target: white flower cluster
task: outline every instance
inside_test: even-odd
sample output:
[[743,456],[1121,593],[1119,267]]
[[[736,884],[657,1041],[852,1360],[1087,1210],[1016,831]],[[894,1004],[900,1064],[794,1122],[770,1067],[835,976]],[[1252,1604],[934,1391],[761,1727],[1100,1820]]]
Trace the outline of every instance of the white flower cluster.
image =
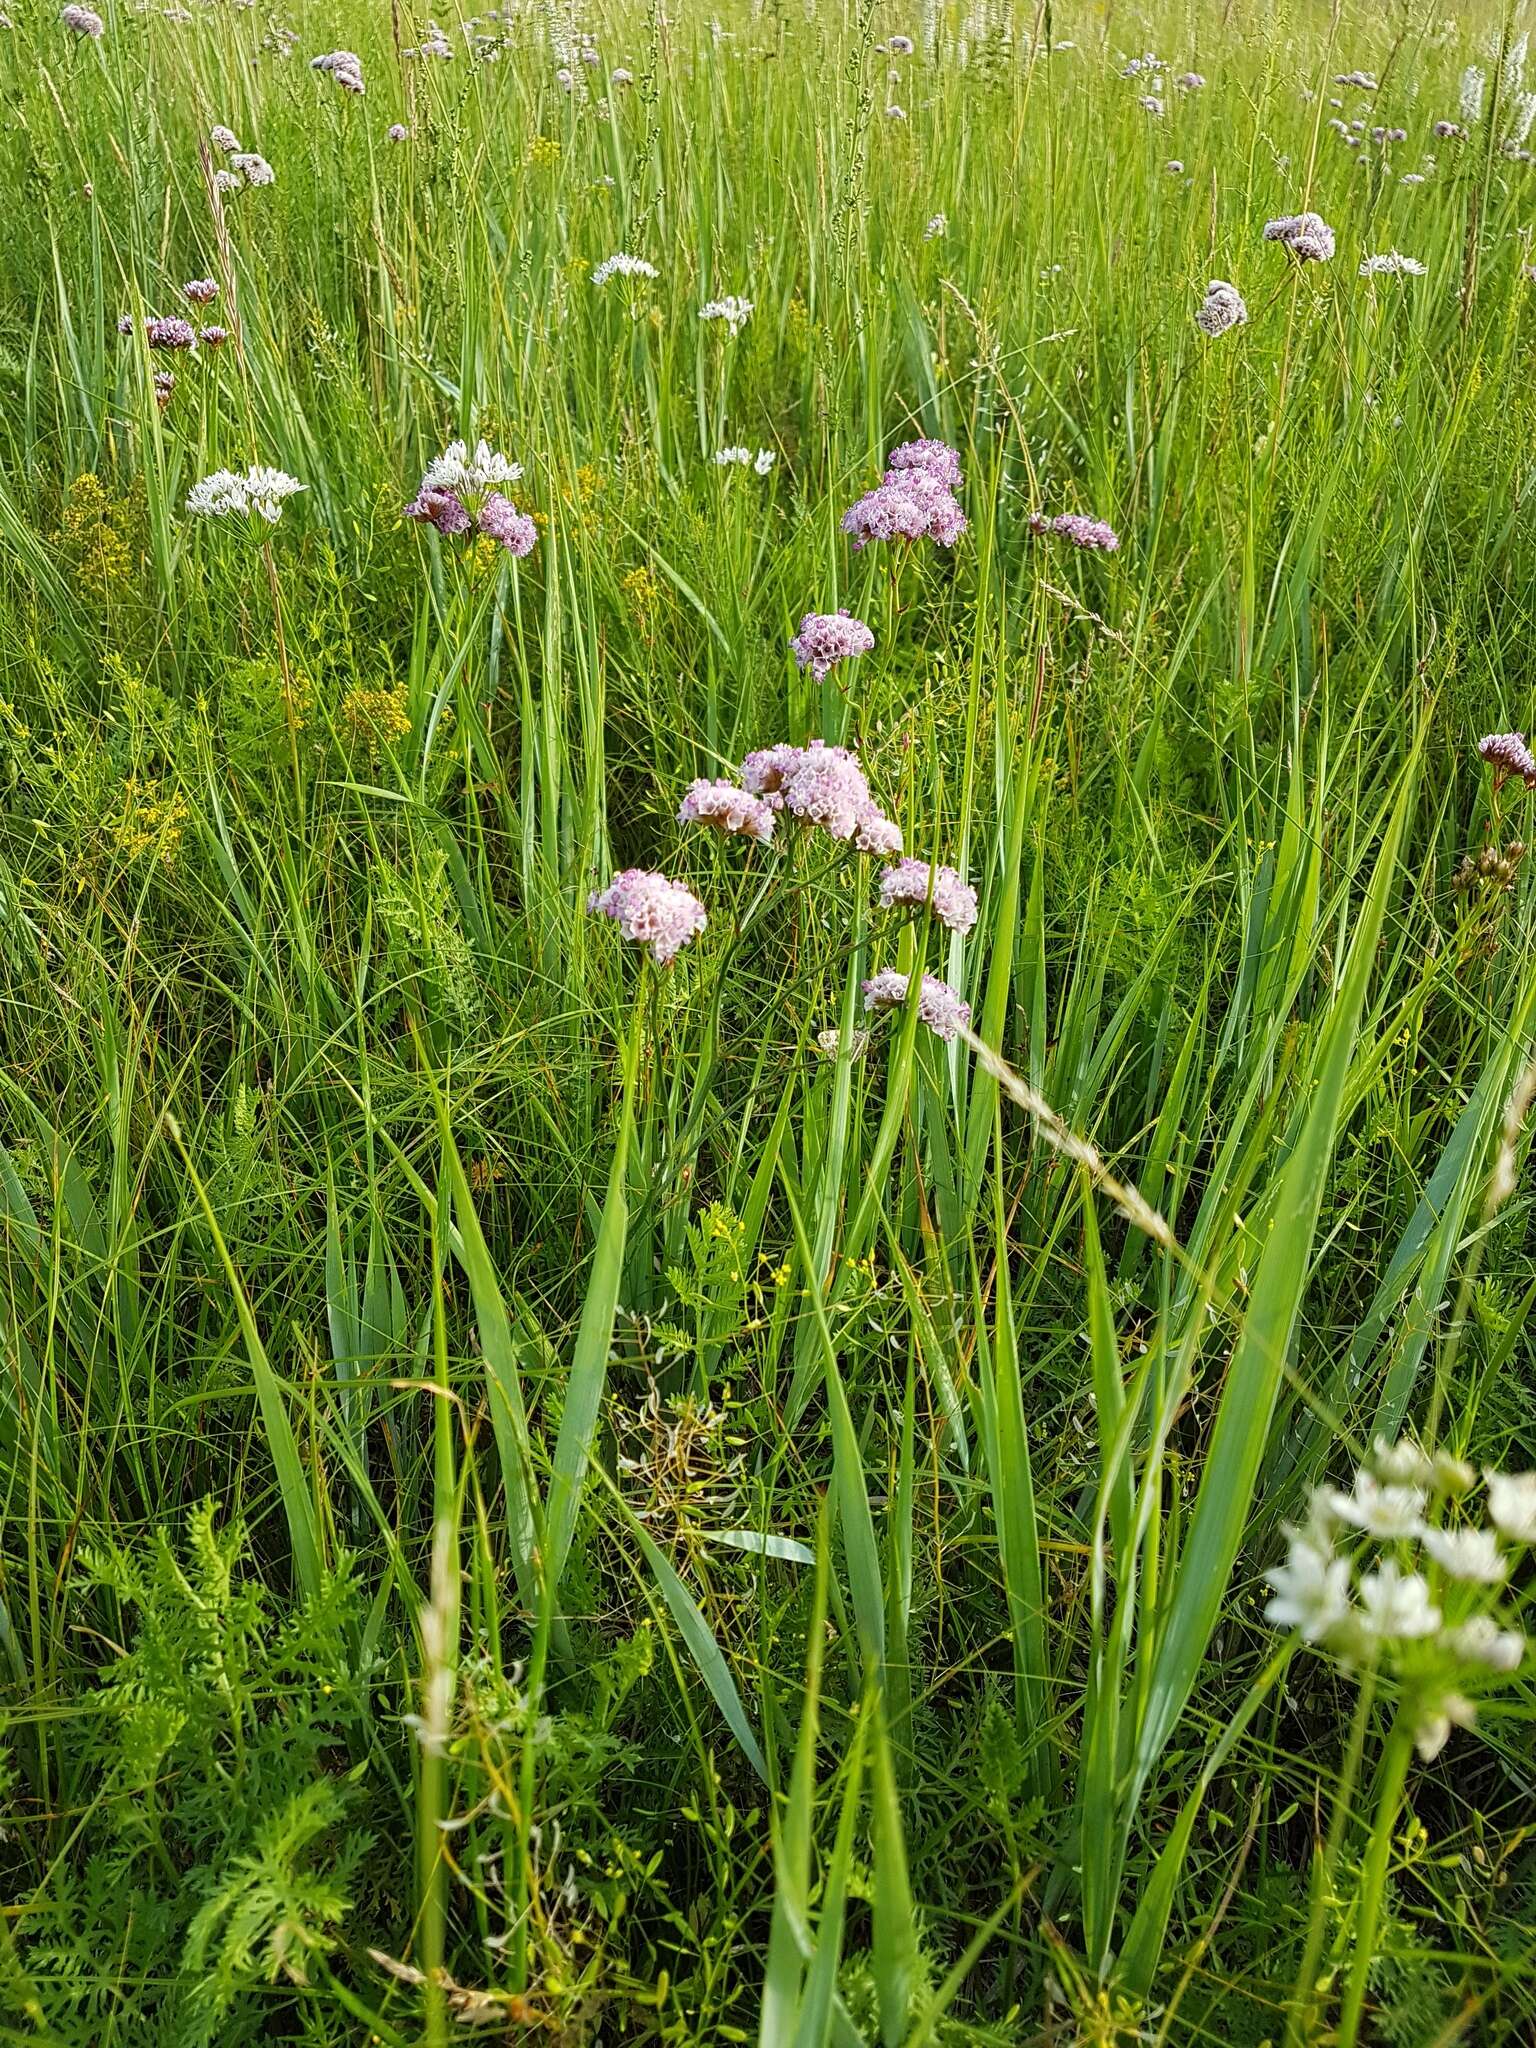
[[1447,1523],[1446,1508],[1477,1485],[1473,1469],[1444,1453],[1431,1456],[1409,1441],[1390,1446],[1378,1439],[1369,1465],[1358,1471],[1349,1492],[1326,1487],[1315,1490],[1306,1526],[1288,1530],[1287,1562],[1264,1574],[1273,1591],[1266,1618],[1324,1649],[1346,1670],[1383,1662],[1398,1683],[1420,1756],[1428,1761],[1440,1752],[1453,1725],[1471,1726],[1475,1717],[1474,1694],[1520,1666],[1526,1638],[1497,1608],[1498,1593],[1512,1565],[1507,1547],[1536,1544],[1536,1473],[1485,1472],[1488,1527],[1460,1518]]
[[750,466],[759,477],[766,476],[773,468],[776,458],[775,451],[760,447],[754,455],[747,446],[735,445],[721,448],[715,454],[713,460],[721,468]]
[[730,337],[734,340],[753,312],[753,301],[736,295],[730,295],[723,298],[709,301],[700,310],[699,318],[704,321],[724,321],[728,325]]
[[424,471],[420,486],[421,492],[450,492],[461,498],[473,497],[518,482],[524,474],[522,466],[493,450],[485,440],[480,439],[471,455],[464,440],[453,441]]
[[255,465],[243,474],[221,469],[195,484],[186,501],[187,510],[194,515],[216,518],[257,516],[271,525],[279,520],[285,500],[308,487],[278,469]]
[[645,259],[622,253],[607,257],[594,268],[591,274],[591,282],[598,286],[605,285],[614,275],[652,279],[658,278],[659,273],[655,266]]

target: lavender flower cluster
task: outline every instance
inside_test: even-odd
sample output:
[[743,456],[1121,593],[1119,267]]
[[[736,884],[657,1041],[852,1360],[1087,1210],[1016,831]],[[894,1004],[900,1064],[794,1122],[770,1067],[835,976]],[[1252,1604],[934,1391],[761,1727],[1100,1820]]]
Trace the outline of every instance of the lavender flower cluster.
[[941,441],[920,438],[894,449],[889,457],[882,482],[857,501],[844,515],[840,525],[858,551],[873,541],[931,539],[938,545],[950,547],[965,533],[968,523],[956,495],[964,482],[957,452]]
[[820,684],[838,663],[856,658],[873,649],[876,641],[870,628],[843,608],[833,614],[807,613],[802,617],[797,635],[789,643],[798,666],[803,671],[809,668],[814,679]]
[[1519,776],[1528,788],[1536,788],[1536,758],[1521,732],[1510,731],[1483,736],[1478,743],[1478,752],[1483,761],[1495,770],[1495,788],[1508,779]]
[[1304,212],[1298,215],[1277,217],[1266,222],[1263,232],[1264,240],[1280,242],[1299,261],[1329,261],[1335,253],[1335,238],[1333,230],[1322,217],[1314,212]]
[[339,50],[312,58],[310,68],[328,74],[338,86],[349,93],[360,96],[365,92],[361,61],[357,54],[349,51]]
[[1119,550],[1120,540],[1115,531],[1105,522],[1080,514],[1062,514],[1052,517],[1036,511],[1029,519],[1030,530],[1038,537],[1045,538],[1054,535],[1066,539],[1074,546],[1084,551],[1110,553]]
[[708,924],[704,906],[687,888],[658,872],[633,868],[620,872],[603,891],[594,891],[588,898],[588,911],[613,920],[626,940],[644,946],[658,966],[665,966]]

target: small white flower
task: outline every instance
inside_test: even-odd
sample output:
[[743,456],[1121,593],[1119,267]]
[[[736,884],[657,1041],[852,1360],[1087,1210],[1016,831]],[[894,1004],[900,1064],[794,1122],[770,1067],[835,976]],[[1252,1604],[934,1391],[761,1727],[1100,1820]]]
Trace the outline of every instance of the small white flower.
[[1419,1573],[1403,1573],[1390,1558],[1361,1580],[1359,1590],[1363,1610],[1362,1625],[1367,1633],[1381,1639],[1414,1639],[1432,1634],[1440,1627],[1440,1610],[1430,1601],[1427,1583]]
[[1485,1584],[1499,1583],[1507,1575],[1508,1565],[1493,1531],[1481,1528],[1450,1530],[1426,1527],[1422,1539],[1427,1552],[1450,1577]]
[[1536,1543],[1536,1472],[1504,1473],[1489,1470],[1483,1473],[1488,1491],[1489,1516],[1495,1525],[1509,1540],[1522,1543]]
[[1491,1615],[1476,1615],[1457,1627],[1447,1630],[1441,1640],[1451,1655],[1464,1662],[1481,1665],[1495,1672],[1507,1674],[1517,1669],[1524,1656],[1525,1639],[1521,1631],[1501,1629]]
[[1371,1472],[1363,1470],[1357,1473],[1353,1495],[1345,1495],[1331,1488],[1326,1495],[1326,1505],[1333,1514],[1379,1538],[1411,1537],[1420,1533],[1425,1496],[1417,1486],[1381,1485]]
[[905,110],[895,103],[886,106],[885,113],[887,119],[896,122],[904,122],[908,119]]
[[242,174],[247,183],[254,187],[271,186],[275,181],[275,173],[269,162],[258,153],[245,152],[231,155],[230,166],[236,172]]
[[722,448],[716,452],[713,459],[716,465],[722,467],[738,466],[743,467],[749,466],[752,460],[751,450],[744,446],[737,445]]
[[923,240],[928,241],[945,236],[948,231],[947,215],[940,211],[930,218],[925,227]]
[[775,451],[761,447],[757,452],[753,462],[754,473],[760,477],[766,476],[772,469],[776,460]]
[[1333,1558],[1325,1538],[1312,1531],[1291,1530],[1286,1563],[1263,1574],[1276,1593],[1266,1607],[1266,1617],[1277,1626],[1297,1628],[1304,1640],[1317,1641],[1329,1634],[1350,1616],[1348,1560]]
[[1470,1728],[1475,1724],[1476,1712],[1474,1704],[1458,1693],[1449,1692],[1426,1704],[1415,1725],[1414,1740],[1417,1752],[1423,1762],[1430,1762],[1438,1755],[1448,1738],[1453,1724],[1463,1728]]

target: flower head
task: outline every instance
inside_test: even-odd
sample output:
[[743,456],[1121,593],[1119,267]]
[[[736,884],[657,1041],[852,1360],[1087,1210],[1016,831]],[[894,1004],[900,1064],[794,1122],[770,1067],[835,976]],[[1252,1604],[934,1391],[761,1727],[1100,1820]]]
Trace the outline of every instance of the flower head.
[[1359,273],[1364,278],[1378,275],[1417,276],[1426,274],[1426,266],[1419,260],[1402,255],[1394,249],[1383,254],[1369,255],[1362,260]]
[[655,280],[659,275],[657,268],[645,259],[621,253],[609,257],[598,264],[591,273],[591,283],[602,287],[612,276],[636,277]]
[[285,500],[307,488],[296,479],[276,468],[255,465],[246,472],[217,471],[194,486],[187,499],[187,510],[195,515],[216,518],[259,518],[270,525],[278,522]]
[[936,438],[918,438],[899,445],[887,456],[886,482],[904,481],[912,472],[928,477],[949,491],[958,492],[963,486],[964,480],[958,452],[948,444]]
[[233,155],[240,151],[239,140],[232,130],[221,124],[217,124],[210,130],[209,141],[224,154]]
[[802,753],[800,761],[783,785],[784,806],[802,822],[821,827],[837,840],[851,840],[873,804],[868,784],[855,754],[814,740]]
[[815,680],[821,683],[836,664],[859,656],[873,649],[875,641],[872,631],[862,622],[852,617],[845,608],[829,615],[808,613],[802,617],[797,635],[789,643],[800,670],[809,668]]
[[611,919],[617,924],[624,938],[647,948],[657,965],[666,965],[708,924],[704,907],[687,888],[657,872],[629,868],[615,877],[604,891],[594,891],[588,898],[588,911]]
[[393,143],[402,143],[408,140],[410,136],[410,129],[405,124],[397,122],[390,125],[386,132],[388,140]]
[[196,331],[190,322],[179,316],[156,317],[145,319],[145,333],[148,345],[152,348],[180,351],[194,349],[197,339]]
[[912,542],[929,537],[941,546],[952,546],[966,529],[967,520],[952,492],[928,471],[891,471],[883,482],[858,500],[844,515],[840,525],[858,550],[873,541],[900,540]]
[[1207,286],[1204,299],[1194,315],[1197,326],[1208,336],[1216,337],[1247,321],[1247,309],[1244,301],[1234,285],[1222,280],[1212,280]]
[[336,84],[351,94],[362,95],[365,89],[360,58],[354,52],[339,50],[312,58],[310,68],[329,74]]
[[700,309],[699,318],[707,322],[723,321],[727,324],[732,340],[736,337],[749,318],[753,310],[753,302],[743,297],[733,295],[709,301]]
[[60,24],[78,38],[94,40],[101,39],[105,31],[104,19],[92,9],[83,5],[69,4],[62,8],[59,15]]
[[[918,997],[918,1019],[938,1037],[946,1042],[954,1041],[961,1027],[970,1024],[971,1009],[950,985],[937,977],[924,973]],[[898,970],[886,968],[862,984],[865,1012],[871,1014],[898,1008],[906,1002],[911,978]]]
[[229,330],[220,325],[206,325],[198,330],[198,340],[201,345],[211,348],[221,347],[229,338]]
[[210,278],[190,280],[182,286],[183,296],[191,303],[201,306],[209,304],[217,297],[219,288],[217,282]]
[[692,783],[679,809],[678,822],[707,825],[728,836],[745,837],[765,844],[771,841],[775,826],[775,810],[765,799],[735,785],[728,780],[699,778]]
[[230,163],[232,171],[239,174],[252,187],[271,186],[275,181],[275,173],[269,162],[262,156],[253,152],[231,154]]
[[1297,215],[1278,217],[1267,222],[1263,231],[1265,240],[1281,242],[1299,261],[1328,261],[1335,253],[1335,237],[1333,231],[1320,215],[1313,212],[1305,212]]
[[1528,787],[1536,787],[1536,758],[1520,732],[1512,731],[1483,736],[1478,742],[1478,753],[1484,761],[1494,768],[1496,784],[1512,776],[1520,776]]
[[1053,518],[1037,513],[1031,516],[1030,525],[1032,532],[1041,537],[1053,534],[1064,538],[1080,549],[1092,552],[1116,552],[1120,546],[1119,537],[1107,523],[1081,514],[1061,514]]
[[477,522],[479,532],[500,545],[515,558],[524,558],[532,552],[537,540],[537,529],[532,518],[517,511],[514,505],[500,492],[490,491],[479,507]]
[[901,906],[927,910],[949,929],[962,934],[972,929],[978,917],[977,892],[950,866],[933,867],[929,863],[909,857],[888,869],[881,879],[880,902],[883,909]]

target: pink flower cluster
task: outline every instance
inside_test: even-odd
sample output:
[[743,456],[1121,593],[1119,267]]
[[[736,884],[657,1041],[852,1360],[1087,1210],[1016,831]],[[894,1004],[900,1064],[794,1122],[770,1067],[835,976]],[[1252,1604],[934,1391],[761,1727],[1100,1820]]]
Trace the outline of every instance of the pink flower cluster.
[[1107,523],[1081,514],[1063,514],[1052,517],[1037,512],[1031,515],[1029,525],[1036,537],[1061,536],[1080,549],[1108,553],[1117,551],[1120,545],[1119,537]]
[[1305,212],[1298,215],[1277,217],[1266,222],[1263,232],[1265,240],[1281,242],[1300,261],[1328,261],[1335,254],[1335,237],[1332,229],[1320,215],[1312,212]]
[[[971,1009],[950,985],[937,977],[924,973],[918,995],[918,1018],[941,1040],[952,1043],[961,1027],[970,1023]],[[877,1013],[899,1008],[907,999],[910,977],[896,969],[885,969],[864,982],[862,986],[866,1013]]]
[[[178,351],[194,349],[198,338],[197,331],[186,319],[179,316],[150,316],[143,321],[143,328],[148,345],[152,348]],[[118,331],[127,336],[134,331],[135,323],[131,316],[124,315],[118,322]]]
[[772,811],[786,810],[802,822],[825,829],[835,840],[850,841],[861,851],[888,857],[901,852],[900,829],[878,809],[855,753],[814,740],[805,749],[783,743],[749,754],[742,765],[742,781],[747,791],[763,800]]
[[835,614],[808,613],[802,617],[798,633],[789,643],[801,671],[809,668],[816,682],[821,682],[838,662],[857,657],[873,649],[875,642],[873,633],[864,623],[852,617],[845,608]]
[[708,924],[704,907],[688,889],[657,872],[629,868],[615,877],[605,890],[592,892],[588,900],[588,912],[608,917],[616,923],[625,939],[646,947],[657,965],[666,965]]
[[929,863],[908,857],[886,871],[880,885],[880,903],[883,908],[902,906],[928,911],[949,929],[962,934],[972,929],[978,918],[978,901],[975,889],[964,882],[954,868],[947,866],[932,867]]
[[772,839],[775,827],[775,811],[763,798],[722,779],[697,778],[691,785],[678,811],[678,822],[707,825],[729,836],[745,837],[767,845]]
[[219,288],[217,282],[210,278],[190,280],[182,286],[183,295],[189,302],[201,306],[209,304],[217,297]]
[[931,539],[940,546],[952,546],[965,531],[968,523],[955,495],[963,481],[957,453],[944,442],[920,439],[902,445],[891,452],[882,482],[857,501],[845,514],[840,525],[858,550],[873,541]]
[[309,67],[329,74],[338,86],[355,95],[363,95],[365,88],[360,58],[353,52],[339,50],[313,58]]
[[1513,776],[1521,777],[1528,788],[1536,787],[1536,759],[1521,732],[1512,731],[1485,736],[1478,741],[1478,752],[1482,759],[1494,768],[1496,785]]

